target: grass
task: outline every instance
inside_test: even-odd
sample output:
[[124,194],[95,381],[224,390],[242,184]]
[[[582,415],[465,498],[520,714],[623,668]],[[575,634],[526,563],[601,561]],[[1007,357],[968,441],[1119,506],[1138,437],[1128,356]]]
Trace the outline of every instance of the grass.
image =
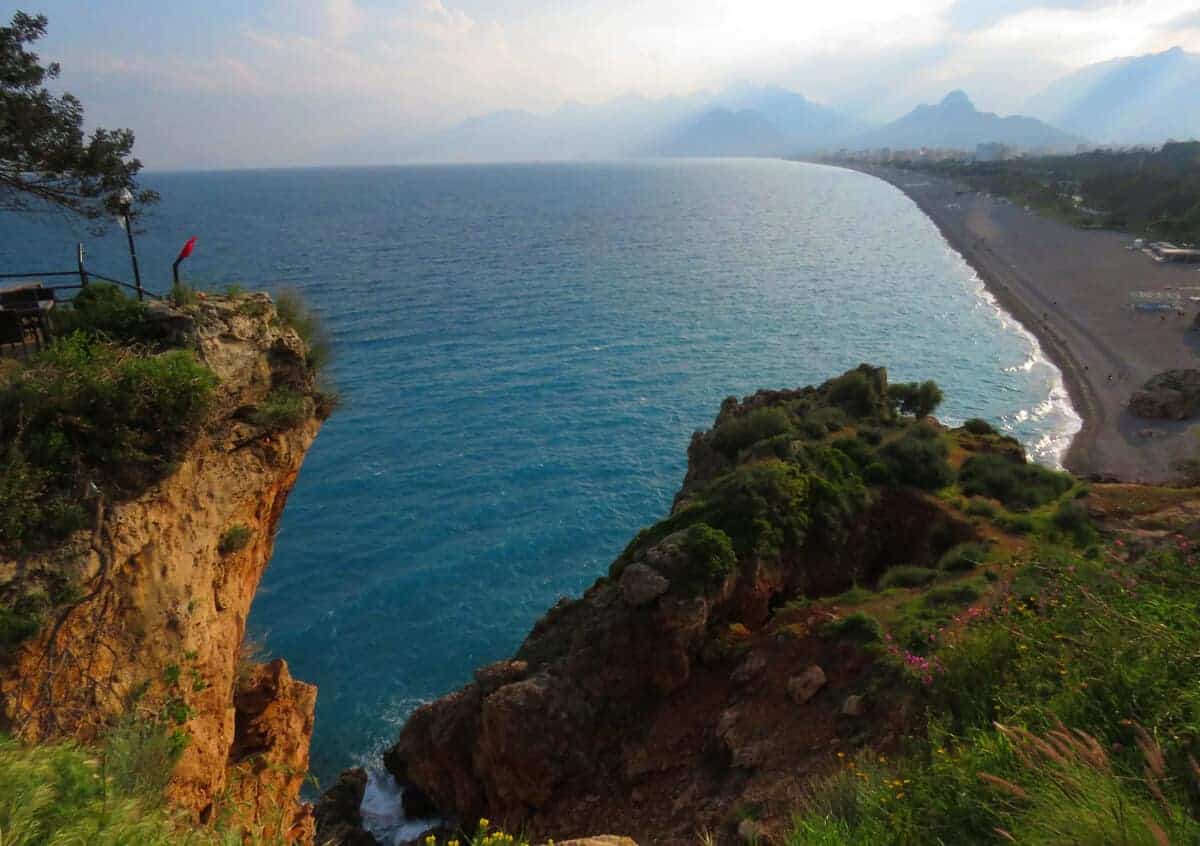
[[961,572],[973,570],[984,562],[988,555],[988,548],[985,544],[974,542],[969,542],[954,546],[942,555],[938,563],[938,569],[944,572]]
[[300,424],[309,414],[306,399],[303,395],[291,388],[281,386],[273,389],[264,400],[253,412],[251,419],[254,424],[275,432],[291,429]]
[[889,568],[879,580],[879,587],[883,590],[896,587],[910,588],[923,586],[934,580],[938,574],[936,570],[919,566],[901,565]]
[[320,371],[331,359],[331,347],[323,323],[318,315],[314,312],[297,291],[291,290],[284,290],[277,293],[274,298],[277,314],[282,324],[294,330],[307,346],[307,363],[312,372]]
[[173,846],[178,843],[199,846],[257,846],[282,842],[262,835],[261,831],[245,831],[229,826],[195,829],[182,814],[167,807],[162,795],[182,748],[175,736],[142,720],[129,720],[116,725],[94,749],[67,742],[46,743],[30,747],[0,734],[0,842],[5,846],[66,846],[77,843],[99,846]]
[[209,409],[217,379],[185,349],[153,354],[108,342],[83,332],[77,332],[35,356],[0,382],[0,449],[7,459],[0,471],[0,548],[18,549],[58,539],[84,524],[79,492],[90,484],[109,496],[134,492],[161,476],[199,428]]
[[893,658],[913,682],[927,717],[902,757],[885,765],[865,759],[842,763],[801,806],[788,844],[848,844],[1005,843],[1187,844],[1200,842],[1200,766],[1200,664],[1200,558],[1192,542],[1180,535],[1132,547],[1115,538],[1093,559],[1080,555],[1051,524],[986,598],[972,582],[943,586],[902,607],[884,635]]
[[883,640],[883,631],[878,619],[862,611],[857,611],[844,617],[833,620],[826,624],[821,631],[822,636],[833,639],[849,640],[860,643],[874,643]]

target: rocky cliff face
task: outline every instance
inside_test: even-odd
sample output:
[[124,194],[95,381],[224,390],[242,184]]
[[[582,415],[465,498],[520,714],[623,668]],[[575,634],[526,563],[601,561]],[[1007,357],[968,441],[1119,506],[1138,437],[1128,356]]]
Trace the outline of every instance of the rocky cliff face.
[[[882,694],[875,652],[852,639],[821,636],[838,609],[809,600],[872,584],[893,564],[932,565],[948,548],[977,536],[976,526],[940,499],[903,484],[864,486],[848,455],[857,452],[869,466],[877,443],[906,437],[888,401],[886,373],[865,366],[819,388],[763,393],[724,405],[712,431],[696,435],[689,450],[689,470],[670,517],[642,532],[582,598],[562,601],[539,620],[513,659],[477,670],[474,683],[414,712],[385,760],[394,774],[467,823],[482,816],[539,837],[566,838],[601,829],[659,844],[694,843],[699,830],[734,831],[745,817],[785,823],[812,779],[829,768],[837,750],[867,744],[886,750],[908,727],[910,700],[901,689]],[[1004,437],[972,438],[963,433],[962,449],[1012,453],[1023,462],[1019,446]],[[857,443],[830,448],[833,430]]]
[[[163,721],[190,737],[169,788],[170,798],[203,822],[225,813],[253,828],[301,841],[311,840],[311,811],[296,800],[307,765],[316,690],[291,678],[284,661],[254,666],[241,658],[247,614],[271,554],[275,530],[306,453],[318,431],[321,416],[303,341],[280,322],[268,296],[204,299],[189,313],[168,316],[220,381],[215,406],[203,430],[166,477],[131,500],[112,502],[93,490],[93,526],[53,552],[0,563],[0,582],[54,580],[75,585],[73,594],[57,608],[42,630],[23,644],[0,669],[0,727],[33,741],[66,736],[89,740],[120,718]],[[280,387],[303,396],[302,419],[286,428],[260,425],[252,410]]]

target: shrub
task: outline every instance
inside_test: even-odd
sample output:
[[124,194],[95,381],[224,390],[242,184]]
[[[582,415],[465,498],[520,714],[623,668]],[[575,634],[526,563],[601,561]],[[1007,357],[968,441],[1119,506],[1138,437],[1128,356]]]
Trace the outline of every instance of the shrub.
[[849,615],[831,621],[822,628],[821,633],[823,637],[850,640],[861,643],[869,643],[883,641],[883,630],[877,619],[863,611],[857,611]]
[[948,462],[948,448],[935,429],[924,424],[917,424],[910,427],[898,438],[885,444],[880,450],[880,456],[888,470],[889,475],[895,483],[934,491],[953,482],[954,473]]
[[283,387],[275,387],[255,409],[251,417],[253,423],[275,432],[288,430],[300,424],[309,414],[304,396],[291,388]]
[[998,434],[997,430],[987,421],[980,418],[970,418],[964,422],[962,428],[971,434],[978,435],[994,435]]
[[1094,542],[1097,537],[1097,533],[1085,508],[1076,501],[1070,500],[1061,503],[1052,515],[1051,522],[1058,531],[1067,536],[1078,546],[1085,547]]
[[693,566],[689,581],[693,587],[698,589],[718,581],[733,571],[736,562],[736,558],[730,538],[725,532],[703,523],[697,523],[689,527],[686,533],[683,546]]
[[858,428],[858,437],[866,443],[873,446],[879,445],[882,441],[882,432],[877,428],[869,426],[862,426]]
[[848,456],[858,467],[866,467],[875,461],[875,452],[870,446],[858,437],[839,437],[830,444],[832,448],[836,449]]
[[919,383],[898,383],[889,386],[888,391],[889,398],[895,406],[898,406],[901,412],[921,418],[930,415],[941,403],[943,399],[943,393],[937,384],[930,380]]
[[225,531],[220,538],[218,545],[218,551],[222,556],[229,555],[242,549],[248,544],[253,535],[252,529],[243,524],[236,524]]
[[882,380],[875,368],[865,365],[860,366],[824,383],[822,389],[829,403],[856,419],[880,419],[890,416],[891,408],[886,398],[881,395],[879,388],[882,384]]
[[753,410],[747,414],[728,419],[712,431],[712,444],[715,449],[730,458],[735,458],[741,450],[756,443],[787,433],[791,428],[791,419],[784,409],[776,407],[766,407]]
[[964,511],[970,515],[990,518],[995,517],[997,510],[995,506],[988,500],[980,497],[972,497],[966,504]]
[[275,299],[276,311],[282,323],[295,331],[308,348],[307,363],[311,370],[319,371],[327,364],[331,356],[331,347],[323,323],[317,314],[311,310],[298,292],[294,290],[283,290],[276,294]]
[[879,588],[886,589],[897,587],[904,587],[908,588],[924,586],[936,578],[937,572],[931,569],[917,566],[902,565],[889,568],[883,575],[879,582]]
[[0,605],[0,658],[6,657],[13,648],[37,632],[45,622],[49,601],[43,594],[28,594],[18,598],[7,606]]
[[1016,534],[1020,535],[1031,534],[1036,528],[1034,521],[1029,516],[1021,514],[1015,515],[1000,515],[996,520],[997,525],[1003,530],[1011,534]]
[[147,337],[146,308],[143,302],[125,295],[117,285],[96,282],[79,291],[67,308],[56,309],[51,313],[56,336],[64,337],[79,332],[120,343],[140,341]]
[[1025,510],[1039,506],[1055,499],[1071,488],[1074,483],[1071,477],[1067,474],[1046,469],[1040,465],[1014,461],[997,455],[982,454],[972,456],[965,461],[959,473],[960,484],[967,495],[989,497],[998,500],[1010,509]]
[[988,549],[986,545],[978,542],[968,542],[954,546],[940,557],[938,565],[939,569],[945,572],[958,572],[971,570],[982,563],[988,555]]

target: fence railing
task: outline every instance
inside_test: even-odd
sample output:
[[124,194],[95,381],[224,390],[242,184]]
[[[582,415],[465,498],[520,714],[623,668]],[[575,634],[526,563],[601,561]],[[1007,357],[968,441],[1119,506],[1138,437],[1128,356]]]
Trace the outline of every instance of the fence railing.
[[101,274],[87,268],[85,264],[82,243],[77,248],[77,266],[75,270],[34,273],[28,272],[0,273],[0,288],[4,281],[19,280],[41,281],[46,279],[73,278],[78,281],[72,284],[45,285],[41,287],[53,289],[56,293],[60,291],[79,290],[87,287],[93,279],[116,285],[134,292],[140,301],[146,297],[161,300],[160,296],[146,290],[139,284],[133,284]]

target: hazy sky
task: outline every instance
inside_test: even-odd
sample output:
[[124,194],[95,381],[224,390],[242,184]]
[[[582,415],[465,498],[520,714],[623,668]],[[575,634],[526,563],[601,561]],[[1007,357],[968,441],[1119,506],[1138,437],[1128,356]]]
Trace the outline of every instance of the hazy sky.
[[733,82],[776,83],[871,119],[890,119],[953,88],[964,87],[980,107],[1009,114],[1046,82],[1083,64],[1177,46],[1200,52],[1200,19],[1195,0],[909,0],[905,2],[754,0],[266,0],[22,0],[18,8],[50,17],[50,32],[38,52],[63,63],[63,85],[83,98],[90,119],[107,126],[129,126],[138,133],[138,152],[149,167],[224,167],[335,162],[353,158],[358,138],[408,140],[489,110],[516,108],[547,112],[567,101],[596,102],[633,91],[651,97],[720,88]]

